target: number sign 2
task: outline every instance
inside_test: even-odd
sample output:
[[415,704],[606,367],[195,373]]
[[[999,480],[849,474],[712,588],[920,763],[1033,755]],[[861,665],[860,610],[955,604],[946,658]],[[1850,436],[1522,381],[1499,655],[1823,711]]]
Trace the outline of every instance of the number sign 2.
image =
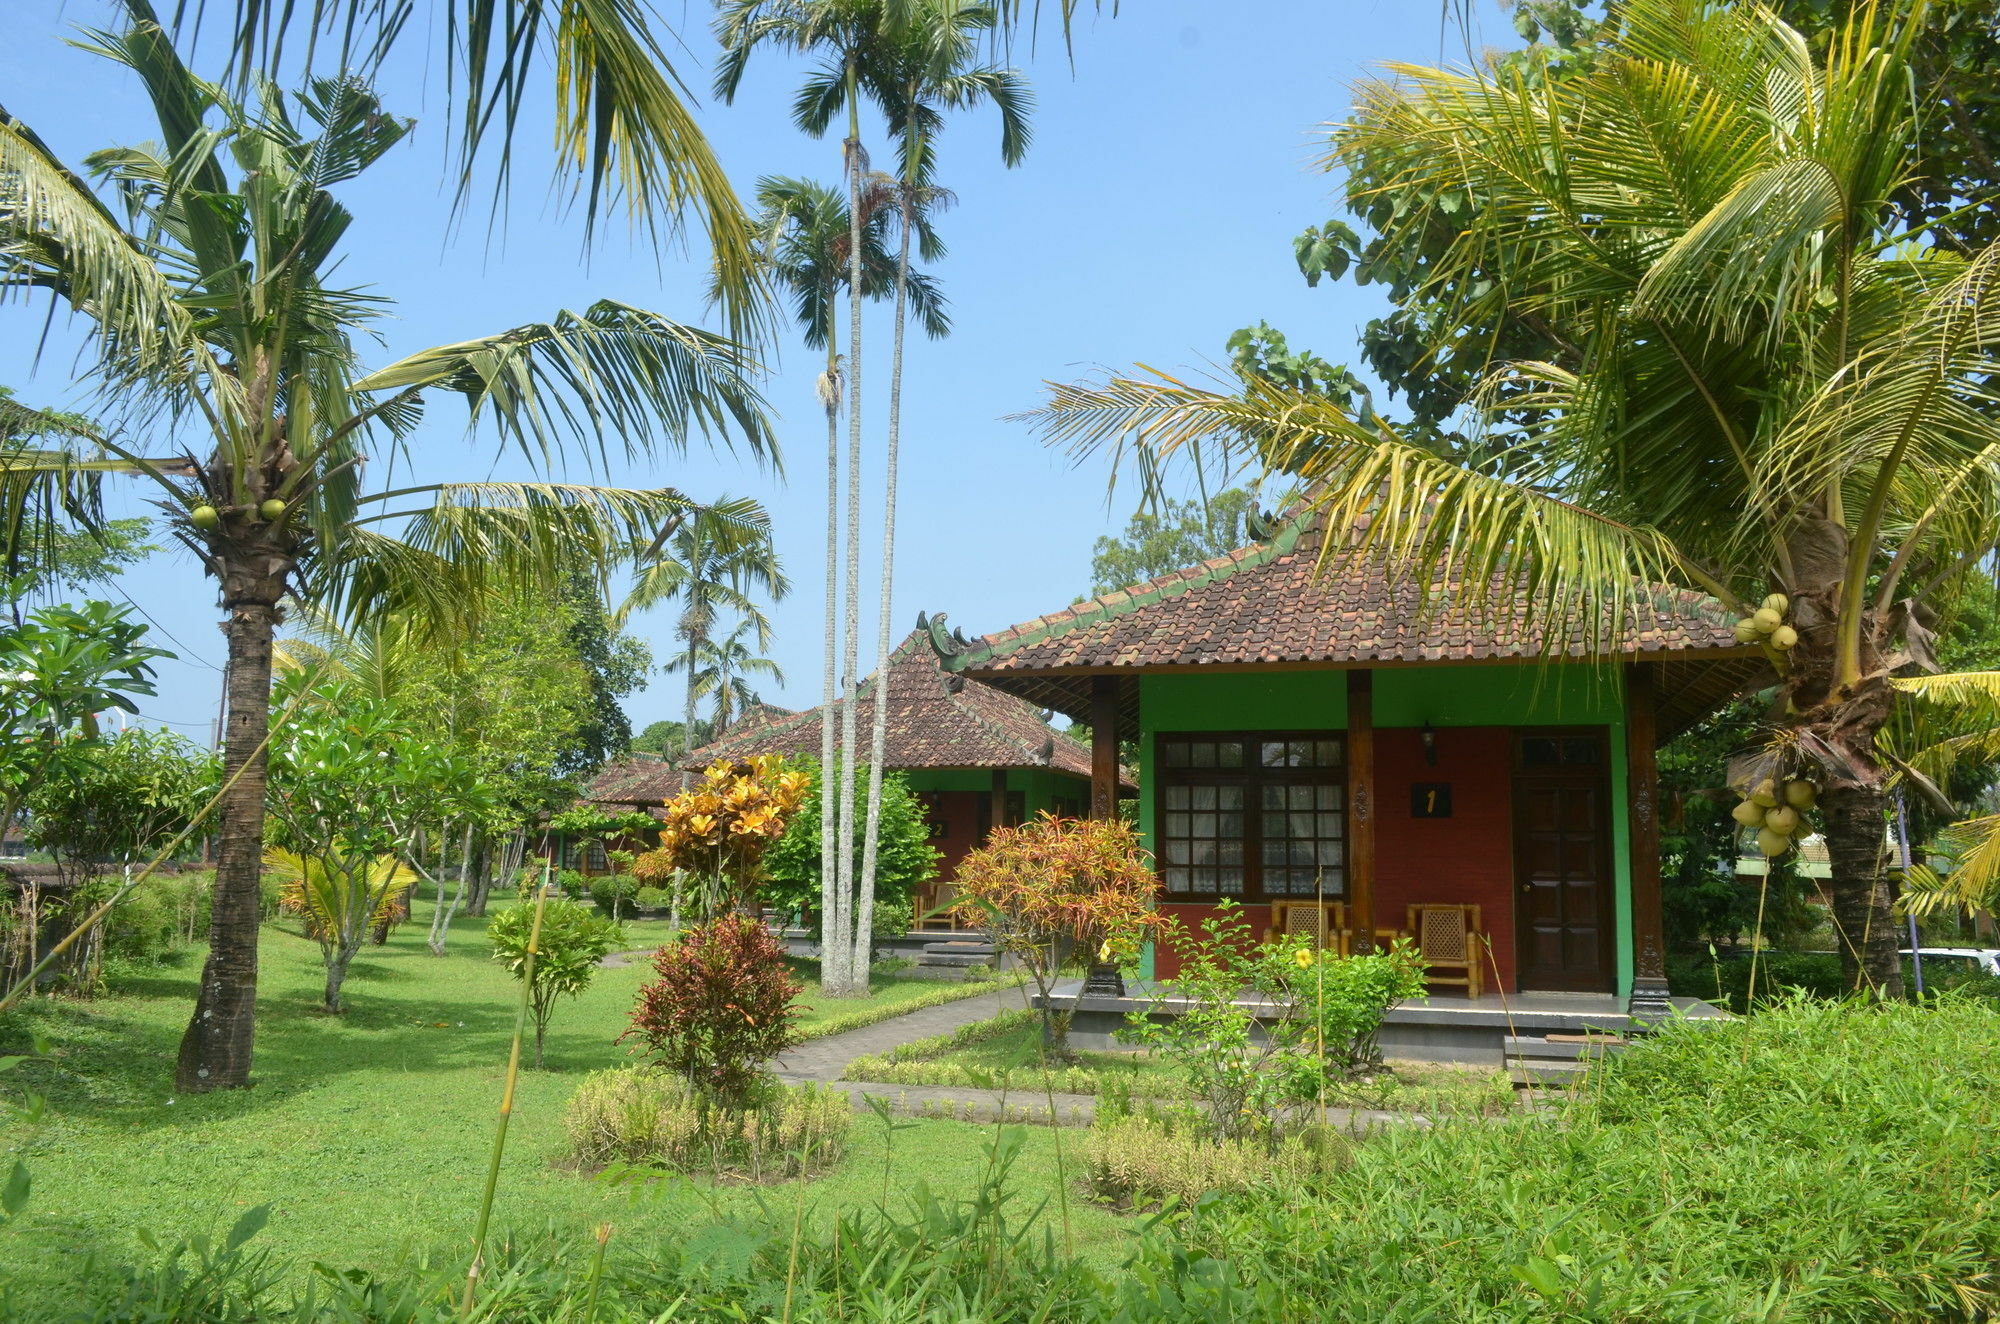
[[1448,818],[1452,817],[1452,788],[1450,783],[1428,782],[1424,783],[1413,783],[1411,787],[1411,816],[1420,819]]

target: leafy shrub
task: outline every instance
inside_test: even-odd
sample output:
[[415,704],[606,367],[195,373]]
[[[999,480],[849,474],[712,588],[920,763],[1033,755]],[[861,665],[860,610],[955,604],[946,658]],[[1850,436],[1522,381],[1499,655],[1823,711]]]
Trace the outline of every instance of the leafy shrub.
[[[1183,955],[1180,975],[1159,981],[1150,1009],[1132,1013],[1119,1037],[1151,1049],[1183,1070],[1197,1097],[1206,1101],[1211,1128],[1223,1139],[1274,1133],[1286,1110],[1322,1100],[1341,1081],[1380,1061],[1376,1038],[1387,1010],[1405,999],[1424,996],[1423,961],[1405,942],[1384,953],[1349,957],[1311,948],[1299,935],[1273,943],[1254,943],[1239,906],[1225,900],[1193,936],[1175,922],[1165,926],[1166,937]],[[1248,990],[1266,1005],[1262,1019],[1238,999]]]
[[962,859],[956,875],[957,901],[953,912],[964,927],[986,930],[1000,947],[1018,958],[1038,987],[1046,1048],[1053,1056],[1065,1055],[1071,1010],[1056,1009],[1052,987],[1063,970],[1137,951],[1139,937],[1159,921],[1153,907],[1158,883],[1132,826],[1120,820],[1068,820],[1045,812],[1025,825],[993,830],[985,844]]
[[[546,1028],[557,999],[577,996],[592,983],[601,960],[625,941],[622,929],[565,897],[550,896],[544,904],[530,987],[530,1008],[535,1030],[535,1067],[541,1067]],[[535,904],[521,903],[497,914],[489,923],[488,934],[496,959],[504,962],[518,979],[527,974],[527,951],[535,917]]]
[[1123,1209],[1152,1207],[1174,1198],[1187,1205],[1212,1192],[1240,1193],[1265,1182],[1295,1192],[1345,1166],[1351,1153],[1348,1142],[1326,1128],[1313,1128],[1268,1144],[1256,1140],[1218,1139],[1186,1121],[1151,1115],[1127,1114],[1103,1119],[1090,1130],[1085,1148],[1085,1182],[1093,1197]]
[[634,902],[637,907],[650,910],[667,909],[671,906],[672,897],[669,891],[654,887],[640,887],[634,897]]
[[746,904],[764,877],[764,860],[771,847],[783,837],[808,788],[807,775],[784,767],[775,756],[761,755],[740,764],[721,759],[707,768],[696,785],[665,802],[663,819],[657,824],[659,846],[635,858],[632,873],[640,883],[659,885],[678,871],[693,881],[698,914],[714,915],[734,904]]
[[1755,955],[1756,995],[1751,997],[1752,952],[1744,948],[1731,951],[1670,958],[1667,970],[1670,989],[1675,995],[1697,997],[1742,1015],[1754,1006],[1778,1000],[1795,991],[1819,998],[1838,999],[1847,991],[1836,952],[1759,951]]
[[[135,963],[160,962],[178,947],[203,942],[208,935],[214,876],[212,870],[174,874],[156,873],[109,912],[102,924],[104,954]],[[80,890],[76,900],[86,909],[93,908],[123,883],[117,876],[107,876]],[[267,873],[262,884],[274,903],[281,883]]]
[[756,1180],[797,1177],[832,1166],[842,1156],[853,1119],[853,1104],[843,1092],[812,1084],[794,1087],[775,1085],[759,1091],[740,1108],[722,1108],[692,1089],[685,1080],[657,1068],[628,1066],[595,1072],[586,1077],[570,1100],[563,1118],[573,1160],[593,1168],[612,1163],[657,1164],[685,1172],[736,1173]]
[[553,879],[555,886],[565,895],[573,899],[582,900],[591,895],[591,880],[575,869],[559,869],[554,872]]
[[[935,875],[939,854],[931,844],[929,823],[923,806],[901,772],[884,771],[879,828],[873,937],[896,937],[908,932],[914,917],[913,895],[918,887]],[[761,900],[785,913],[805,915],[811,936],[820,937],[822,891],[821,864],[821,774],[816,760],[801,760],[795,765],[808,779],[808,787],[783,836],[766,852]],[[857,825],[865,820],[868,770],[864,764],[854,779],[853,794]],[[857,830],[854,848],[855,877],[860,877],[864,835]]]
[[582,875],[577,875],[592,902],[601,916],[616,919],[634,908],[640,887],[638,880],[629,874],[596,874],[585,880]]
[[797,1042],[792,1001],[802,987],[784,959],[784,952],[760,920],[732,912],[690,929],[654,955],[655,980],[642,987],[625,1037],[640,1040],[646,1052],[701,1093],[728,1105],[746,1103],[762,1076],[764,1062]]

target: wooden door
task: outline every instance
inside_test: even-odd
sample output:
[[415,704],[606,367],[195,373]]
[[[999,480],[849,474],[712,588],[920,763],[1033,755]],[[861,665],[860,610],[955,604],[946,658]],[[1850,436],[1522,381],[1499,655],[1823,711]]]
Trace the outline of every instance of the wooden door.
[[1514,779],[1517,981],[1522,990],[1603,991],[1613,990],[1614,888],[1610,843],[1609,786],[1606,742],[1601,731],[1573,729],[1516,733]]

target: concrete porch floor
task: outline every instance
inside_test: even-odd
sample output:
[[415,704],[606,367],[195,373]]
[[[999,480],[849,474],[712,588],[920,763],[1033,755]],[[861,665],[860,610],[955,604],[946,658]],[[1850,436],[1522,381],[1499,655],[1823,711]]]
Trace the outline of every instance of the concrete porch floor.
[[[1535,1039],[1549,1034],[1626,1033],[1635,1028],[1622,999],[1612,994],[1527,991],[1508,994],[1489,993],[1475,999],[1444,992],[1402,1004],[1387,1013],[1379,1039],[1385,1058],[1456,1062],[1497,1067],[1507,1064],[1509,1039]],[[1116,1051],[1130,1048],[1115,1037],[1129,1014],[1154,1009],[1154,987],[1145,981],[1128,980],[1125,998],[1088,995],[1076,999],[1070,1037],[1078,1048]],[[1676,1014],[1691,1019],[1729,1019],[1729,1013],[1695,998],[1673,998]],[[1070,1006],[1075,985],[1057,990],[1058,1006]],[[1169,997],[1157,1005],[1167,1015],[1186,1006]],[[1246,996],[1238,1004],[1253,1008],[1270,1005]]]

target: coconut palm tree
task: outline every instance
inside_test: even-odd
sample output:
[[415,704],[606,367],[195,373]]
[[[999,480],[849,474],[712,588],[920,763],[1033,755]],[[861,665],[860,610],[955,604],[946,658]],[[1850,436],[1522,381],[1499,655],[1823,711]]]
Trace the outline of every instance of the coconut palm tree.
[[319,77],[289,98],[260,80],[241,99],[190,74],[142,3],[126,31],[92,33],[92,48],[138,75],[156,113],[161,145],[99,151],[86,164],[111,187],[123,219],[19,120],[0,121],[0,297],[46,290],[91,325],[92,371],[107,403],[124,407],[130,431],[159,441],[104,440],[110,459],[159,486],[178,537],[221,584],[229,657],[225,773],[237,777],[222,805],[212,945],[177,1070],[178,1088],[195,1091],[247,1084],[252,1046],[272,634],[287,596],[313,601],[342,618],[379,612],[443,624],[477,613],[492,582],[551,581],[559,569],[615,564],[637,540],[692,504],[672,490],[636,491],[562,483],[456,483],[369,491],[361,479],[368,454],[407,455],[428,396],[456,396],[511,449],[542,465],[579,439],[591,463],[609,461],[608,435],[633,452],[683,448],[692,432],[769,451],[769,428],[743,352],[730,341],[617,301],[423,351],[364,376],[354,338],[385,301],[329,282],[350,216],[331,191],[371,166],[409,131],[357,80]]
[[[991,102],[1000,113],[1002,158],[1010,168],[1022,160],[1031,137],[1027,118],[1034,100],[1023,75],[979,61],[976,34],[993,30],[999,20],[995,10],[986,6],[922,6],[901,29],[896,55],[898,93],[886,102],[890,132],[897,145],[898,169],[894,178],[878,176],[878,188],[889,191],[899,232],[884,470],[884,512],[878,610],[878,660],[890,655],[906,320],[912,240],[918,240],[925,261],[940,260],[945,249],[930,223],[931,216],[951,205],[954,195],[934,182],[936,146],[946,111]],[[879,843],[889,687],[877,685],[871,722],[869,773],[855,933],[870,942]]]
[[[818,380],[818,392],[827,420],[826,630],[824,635],[821,767],[838,768],[835,744],[839,553],[840,407],[842,389],[836,317],[839,291],[853,273],[849,255],[854,229],[848,207],[840,194],[820,183],[788,177],[766,177],[758,185],[760,243],[769,277],[780,293],[789,297],[806,345],[826,350],[825,367]],[[863,297],[879,298],[889,289],[896,269],[883,244],[889,213],[879,205],[868,207],[860,248]],[[837,933],[846,906],[833,856],[836,840],[835,807],[830,797],[822,797],[822,915]],[[905,283],[910,307],[934,335],[947,329],[942,300],[928,275],[912,272]],[[838,944],[828,944],[837,984],[843,988]]]
[[776,663],[755,650],[769,647],[768,623],[748,615],[724,635],[707,637],[671,659],[663,670],[688,672],[690,693],[713,702],[713,716],[709,731],[710,740],[723,739],[737,715],[760,701],[749,679],[759,675],[783,685],[785,675]]
[[1352,121],[1333,132],[1328,160],[1376,182],[1359,198],[1389,242],[1425,232],[1444,238],[1401,299],[1422,307],[1433,353],[1472,327],[1512,318],[1538,326],[1553,362],[1504,364],[1467,408],[1497,430],[1499,471],[1476,470],[1307,391],[1249,378],[1219,390],[1150,372],[1055,390],[1038,419],[1052,442],[1090,449],[1133,441],[1155,462],[1212,441],[1267,469],[1306,480],[1330,525],[1426,585],[1449,577],[1492,599],[1525,600],[1552,640],[1601,638],[1656,583],[1703,589],[1737,613],[1775,676],[1780,698],[1773,738],[1790,774],[1814,780],[1832,857],[1834,910],[1848,975],[1890,993],[1901,984],[1884,855],[1886,765],[1876,744],[1897,703],[1893,675],[1932,669],[1930,635],[1990,554],[2000,525],[2000,441],[1991,392],[2000,251],[1960,255],[1926,247],[1889,204],[1924,125],[1908,93],[1908,32],[1895,13],[1860,6],[1817,61],[1799,35],[1760,8],[1633,0],[1586,60],[1554,77],[1541,64],[1467,71],[1399,67],[1396,82],[1363,86]]
[[[689,218],[705,233],[717,276],[719,306],[730,334],[748,338],[763,328],[767,310],[747,217],[726,172],[701,130],[668,53],[678,38],[657,30],[650,6],[622,0],[445,0],[420,12],[443,16],[446,106],[457,127],[451,140],[460,169],[459,202],[470,201],[476,170],[489,165],[495,184],[503,188],[511,172],[509,154],[531,88],[543,85],[526,74],[544,64],[554,70],[552,115],[559,186],[582,199],[588,228],[619,205],[663,239]],[[369,0],[236,0],[232,7],[174,4],[163,26],[168,35],[191,51],[208,36],[204,23],[225,23],[232,39],[229,81],[277,77],[288,62],[309,74],[327,66],[371,79],[404,35],[434,32],[427,21],[411,24],[412,6]],[[152,19],[148,5],[127,3],[135,18]]]
[[[760,647],[768,647],[772,625],[751,594],[759,591],[781,601],[791,588],[771,540],[770,516],[758,502],[723,497],[707,509],[663,529],[640,559],[635,582],[618,613],[620,621],[632,610],[662,603],[678,605],[675,634],[683,643],[682,653],[665,670],[685,669],[687,676],[682,729],[691,739],[698,696],[696,666],[688,660],[704,657],[718,618],[724,611],[740,615],[757,633]],[[684,789],[689,773],[683,768]]]

